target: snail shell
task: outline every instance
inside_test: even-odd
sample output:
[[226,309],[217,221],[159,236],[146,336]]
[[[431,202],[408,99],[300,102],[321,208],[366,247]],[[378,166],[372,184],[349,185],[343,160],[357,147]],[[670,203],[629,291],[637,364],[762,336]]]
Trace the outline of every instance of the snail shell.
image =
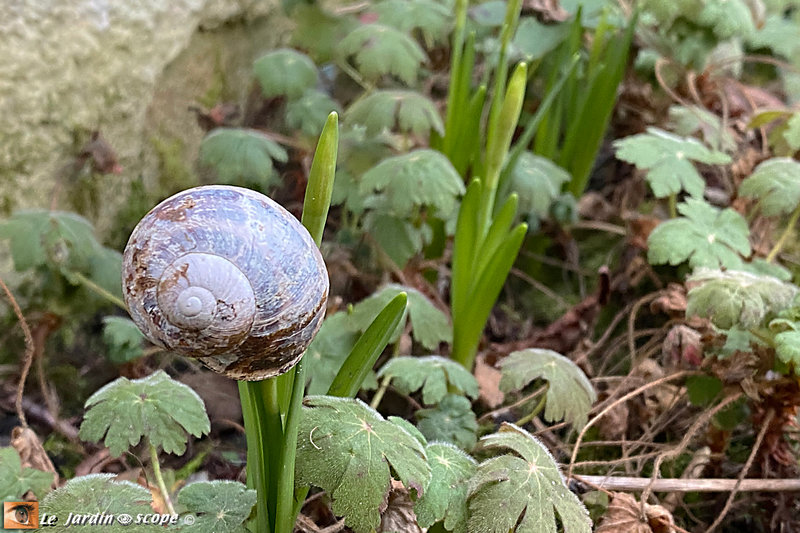
[[239,380],[260,380],[286,372],[298,361],[323,321],[329,285],[327,271],[319,250],[304,227],[287,211],[268,197],[247,189],[228,186],[203,186],[181,192],[160,203],[142,219],[132,233],[123,255],[123,294],[132,318],[149,340],[170,350],[198,359],[213,370]]

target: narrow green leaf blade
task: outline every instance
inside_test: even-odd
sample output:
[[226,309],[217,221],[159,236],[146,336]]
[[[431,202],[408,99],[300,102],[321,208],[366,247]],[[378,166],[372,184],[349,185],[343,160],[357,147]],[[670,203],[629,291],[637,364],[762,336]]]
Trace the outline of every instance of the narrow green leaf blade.
[[358,340],[336,376],[328,391],[328,396],[347,397],[354,397],[360,389],[364,379],[386,346],[404,315],[407,303],[407,296],[405,292],[401,292],[394,297],[376,317],[371,324]]

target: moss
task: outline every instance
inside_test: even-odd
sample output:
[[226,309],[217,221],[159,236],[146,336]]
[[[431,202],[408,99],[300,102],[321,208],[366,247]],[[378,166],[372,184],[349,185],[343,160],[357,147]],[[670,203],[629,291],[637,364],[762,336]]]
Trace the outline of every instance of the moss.
[[151,143],[157,155],[159,164],[159,192],[168,194],[180,190],[191,187],[198,183],[192,171],[186,164],[185,144],[181,139],[177,138],[151,137]]
[[198,102],[208,110],[223,101],[231,98],[231,92],[225,77],[225,68],[223,64],[221,53],[217,50],[215,54],[214,68],[209,86],[205,93],[198,98]]

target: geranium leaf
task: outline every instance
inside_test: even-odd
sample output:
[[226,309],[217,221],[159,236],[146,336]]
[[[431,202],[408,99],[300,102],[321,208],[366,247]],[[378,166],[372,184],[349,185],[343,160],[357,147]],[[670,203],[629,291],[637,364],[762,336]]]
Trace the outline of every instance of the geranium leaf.
[[441,43],[446,40],[453,21],[451,10],[444,4],[431,0],[383,0],[375,5],[374,9],[378,14],[380,23],[405,32],[410,32],[416,29],[420,30],[429,47],[436,43]]
[[123,317],[113,316],[108,316],[103,319],[104,326],[103,329],[103,340],[107,348],[107,356],[110,361],[117,364],[121,364],[138,358],[143,355],[143,351],[142,344],[144,337],[138,327],[129,319]]
[[9,239],[11,256],[16,271],[24,271],[39,267],[47,267],[62,274],[73,286],[82,283],[73,273],[82,273],[111,293],[121,297],[121,254],[115,250],[104,247],[96,238],[92,224],[84,218],[74,213],[40,209],[18,210],[8,219],[0,222],[0,239]]
[[545,219],[549,217],[551,204],[560,196],[563,184],[570,180],[570,174],[547,158],[524,151],[520,156],[511,174],[511,189],[519,195],[519,210],[524,213],[528,213],[537,219]]
[[648,170],[646,178],[657,198],[666,197],[684,190],[694,198],[702,198],[705,183],[691,161],[695,161],[710,164],[727,164],[732,160],[724,153],[711,150],[695,139],[677,136],[657,128],[649,128],[647,133],[630,136],[614,142],[617,157],[635,165],[639,168]]
[[32,490],[40,500],[49,489],[54,479],[53,472],[47,472],[27,467],[23,469],[19,454],[14,447],[1,447],[0,452],[0,501],[19,501],[27,491]]
[[119,456],[130,447],[137,445],[143,436],[147,437],[154,446],[161,447],[166,453],[184,454],[187,440],[186,432],[198,437],[210,431],[210,423],[202,400],[191,388],[172,379],[163,371],[158,371],[142,379],[132,380],[122,377],[106,385],[93,394],[85,403],[87,410],[79,432],[80,439],[97,442],[103,439],[112,456]]
[[298,484],[312,484],[326,490],[333,500],[332,510],[336,515],[345,517],[345,523],[357,533],[368,533],[379,526],[381,509],[385,508],[387,494],[390,489],[391,471],[395,473],[407,488],[415,490],[422,497],[431,479],[430,467],[422,444],[401,426],[385,419],[378,413],[359,400],[321,396],[309,396],[304,399],[304,406],[299,428],[296,474]]
[[130,522],[124,523],[120,519],[123,514],[133,518],[140,514],[153,514],[151,493],[148,489],[128,481],[114,481],[115,474],[92,474],[71,479],[63,486],[48,494],[40,505],[40,511],[59,518],[55,526],[47,527],[48,531],[54,533],[69,533],[82,526],[78,522],[73,526],[65,524],[70,513],[78,515],[90,515],[86,520],[92,520],[92,515],[96,515],[95,521],[82,524],[88,529],[94,524],[96,529],[109,533],[124,533],[134,530],[138,533],[157,533],[165,530],[161,526],[149,524],[136,524],[131,530]]
[[736,140],[729,126],[725,124],[719,116],[699,106],[688,106],[676,105],[669,108],[669,118],[671,130],[679,135],[688,137],[700,133],[706,144],[710,146],[718,146],[723,151],[730,153],[736,149]]
[[433,408],[416,410],[415,416],[418,421],[417,427],[429,441],[437,441],[450,443],[466,450],[472,450],[477,440],[476,434],[478,429],[478,424],[475,414],[472,410],[470,401],[462,396],[454,394],[448,394]]
[[451,444],[443,443],[432,443],[427,446],[426,450],[432,474],[432,478],[426,492],[417,502],[414,509],[420,526],[424,528],[428,528],[437,522],[443,520],[445,529],[458,533],[465,533],[467,521],[467,494],[468,480],[476,473],[477,463],[471,457]]
[[286,107],[286,123],[290,128],[300,130],[306,135],[313,137],[319,135],[323,128],[330,112],[335,111],[341,114],[341,109],[338,103],[327,94],[315,89],[308,89],[300,97],[288,103]]
[[505,392],[521,390],[535,379],[545,379],[548,383],[544,418],[550,422],[565,420],[580,429],[586,424],[588,413],[597,398],[596,393],[591,383],[580,368],[568,358],[552,350],[532,348],[514,352],[500,362],[502,373],[500,388]]
[[457,362],[438,356],[415,357],[411,356],[401,356],[390,359],[378,372],[378,377],[391,376],[394,386],[403,393],[409,394],[422,388],[423,403],[430,405],[438,403],[444,398],[448,391],[448,385],[476,399],[478,395],[478,384],[473,375]]
[[429,229],[426,225],[418,228],[405,218],[381,213],[380,208],[368,213],[364,220],[364,227],[373,238],[378,247],[399,267],[403,268],[412,257],[423,250],[425,243],[429,241]]
[[663,222],[652,231],[648,239],[648,259],[651,264],[669,264],[676,265],[688,260],[690,266],[716,268],[723,266],[729,268],[739,267],[742,263],[740,255],[746,256],[750,255],[749,230],[747,223],[743,217],[731,208],[720,210],[699,199],[690,198],[678,205],[678,212],[684,216]]
[[757,166],[752,174],[742,182],[738,192],[741,196],[757,198],[764,214],[770,216],[791,213],[800,203],[800,163],[789,158],[773,158],[763,162]]
[[432,129],[443,136],[444,130],[442,120],[435,105],[429,98],[415,91],[399,90],[377,90],[352,104],[345,114],[345,119],[348,123],[366,126],[367,135],[376,135],[385,130],[391,131],[408,132],[421,136],[428,136]]
[[214,169],[220,181],[228,183],[245,182],[252,182],[267,188],[277,183],[277,177],[273,165],[273,161],[285,162],[289,159],[287,152],[279,145],[263,134],[255,130],[228,128],[217,128],[210,132],[203,140],[200,147],[200,161]]
[[344,59],[354,58],[354,62],[360,74],[369,81],[376,81],[385,74],[392,74],[410,86],[415,82],[420,65],[427,59],[423,50],[409,35],[391,27],[380,24],[365,24],[353,30],[337,44],[337,54]]
[[269,52],[255,61],[253,65],[253,71],[261,86],[263,95],[267,98],[272,98],[278,96],[285,96],[291,100],[299,98],[308,89],[315,87],[318,81],[318,73],[316,65],[307,55],[292,49],[280,49]]
[[470,482],[468,532],[473,533],[507,533],[512,530],[518,533],[557,533],[556,516],[557,512],[565,533],[590,533],[592,524],[587,511],[576,496],[568,489],[555,461],[549,452],[536,438],[515,425],[504,423],[499,432],[482,438],[480,444],[487,449],[511,449],[515,454],[502,455],[486,460],[478,466],[477,472]]
[[[452,343],[452,328],[446,315],[438,309],[418,290],[398,284],[388,284],[377,291],[371,296],[355,305],[350,315],[350,329],[356,331],[365,331],[375,317],[386,305],[390,301],[401,292],[406,292],[408,296],[408,301],[406,313],[411,322],[413,338],[429,350],[436,350],[441,342]],[[407,320],[403,319],[389,342],[395,343],[405,327]]]
[[179,492],[177,502],[185,508],[186,512],[193,513],[196,518],[192,524],[181,524],[176,531],[203,533],[244,533],[248,531],[243,524],[248,517],[257,499],[256,490],[248,490],[246,486],[239,482],[215,480],[210,482],[196,482],[186,486]]
[[769,276],[752,274],[747,272],[701,269],[688,278],[687,283],[691,288],[688,293],[687,316],[697,315],[710,318],[715,325],[723,330],[738,327],[747,329],[760,325],[768,315],[775,314],[790,306],[798,293],[798,288],[794,285]]
[[800,368],[800,332],[795,329],[791,329],[774,335],[776,354],[781,361],[794,366],[795,374]]
[[[361,179],[361,192],[365,195],[377,191],[378,201],[384,201],[391,213],[398,216],[411,216],[419,207],[428,206],[436,210],[439,215],[446,217],[453,211],[459,198],[465,191],[463,180],[443,153],[429,149],[420,149],[405,154],[387,158],[365,173]],[[366,205],[374,207],[376,202],[372,199],[367,199]]]

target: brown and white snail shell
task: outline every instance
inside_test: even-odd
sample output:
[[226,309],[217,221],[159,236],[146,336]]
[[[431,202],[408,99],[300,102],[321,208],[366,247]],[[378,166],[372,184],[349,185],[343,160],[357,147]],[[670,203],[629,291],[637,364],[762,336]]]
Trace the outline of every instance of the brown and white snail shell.
[[268,197],[247,189],[228,186],[203,186],[181,192],[160,203],[142,219],[132,233],[123,255],[123,294],[133,320],[149,340],[170,350],[198,359],[213,370],[239,380],[260,380],[283,373],[295,365],[318,330],[324,317],[329,284],[327,272],[319,250],[306,230],[291,214]]

